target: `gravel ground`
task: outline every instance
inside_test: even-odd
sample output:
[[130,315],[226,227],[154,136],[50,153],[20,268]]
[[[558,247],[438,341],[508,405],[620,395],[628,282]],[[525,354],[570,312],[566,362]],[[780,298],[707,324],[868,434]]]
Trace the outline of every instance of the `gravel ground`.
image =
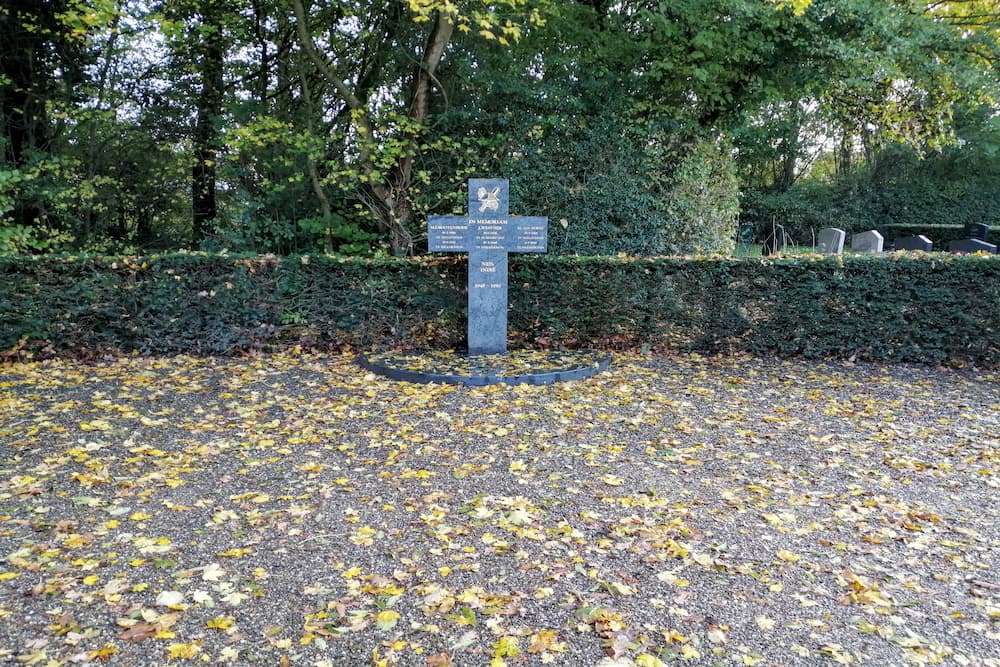
[[0,365],[0,663],[154,665],[208,662],[274,665],[565,665],[569,666],[907,664],[1000,665],[999,500],[1000,376],[985,372],[738,358],[616,356],[610,370],[591,379],[555,385],[474,387],[400,384],[366,373],[346,357],[290,354],[240,359],[124,358],[88,364],[66,361]]

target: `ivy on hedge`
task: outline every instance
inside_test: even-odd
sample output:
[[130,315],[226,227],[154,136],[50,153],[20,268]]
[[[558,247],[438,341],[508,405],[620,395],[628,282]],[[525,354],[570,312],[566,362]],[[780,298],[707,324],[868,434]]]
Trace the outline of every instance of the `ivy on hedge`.
[[[510,338],[513,347],[657,348],[925,362],[959,359],[982,365],[1000,365],[1000,256],[894,253],[880,256],[806,256],[769,259],[512,256],[510,272]],[[437,348],[464,347],[466,261],[462,257],[371,260],[320,256],[264,257],[181,253],[148,257],[0,257],[0,351],[27,347],[53,354],[139,351],[143,353],[225,353],[288,345]]]

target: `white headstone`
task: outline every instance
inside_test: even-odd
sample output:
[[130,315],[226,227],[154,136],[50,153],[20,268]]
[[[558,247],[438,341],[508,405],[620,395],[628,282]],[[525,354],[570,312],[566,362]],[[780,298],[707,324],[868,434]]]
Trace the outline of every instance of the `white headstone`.
[[877,231],[872,230],[852,235],[851,247],[853,251],[861,253],[881,253],[883,250],[884,237]]
[[817,239],[817,249],[820,254],[842,254],[846,235],[846,231],[835,228],[826,228],[819,231]]

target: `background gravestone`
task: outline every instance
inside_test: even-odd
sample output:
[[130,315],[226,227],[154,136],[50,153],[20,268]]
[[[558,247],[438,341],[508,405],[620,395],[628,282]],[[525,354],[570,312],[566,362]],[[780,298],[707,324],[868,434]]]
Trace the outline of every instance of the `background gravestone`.
[[836,228],[827,228],[820,230],[817,239],[817,251],[821,254],[842,254],[846,235],[846,231]]
[[884,238],[878,231],[872,230],[852,235],[851,247],[853,251],[863,253],[881,253],[883,249]]
[[971,223],[965,225],[964,229],[965,239],[977,239],[983,241],[988,241],[988,234],[990,229],[989,225],[981,223]]
[[954,253],[966,253],[985,252],[993,254],[997,254],[997,245],[988,243],[977,239],[964,239],[950,242],[948,247],[948,251]]
[[895,239],[893,243],[896,250],[909,250],[930,252],[933,247],[932,241],[922,234],[916,236],[904,237]]

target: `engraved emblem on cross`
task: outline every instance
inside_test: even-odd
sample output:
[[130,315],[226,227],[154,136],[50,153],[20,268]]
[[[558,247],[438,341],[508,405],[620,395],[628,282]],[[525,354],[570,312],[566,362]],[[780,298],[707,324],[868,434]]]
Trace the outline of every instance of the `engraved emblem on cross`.
[[498,211],[499,207],[499,203],[500,188],[498,187],[488,191],[485,187],[480,187],[477,192],[477,196],[480,203],[479,212],[484,212],[488,210]]

